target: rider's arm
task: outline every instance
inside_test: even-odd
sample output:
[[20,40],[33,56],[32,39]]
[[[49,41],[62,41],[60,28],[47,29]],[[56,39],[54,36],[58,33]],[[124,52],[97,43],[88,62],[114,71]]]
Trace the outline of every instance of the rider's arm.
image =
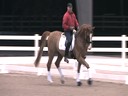
[[62,26],[64,30],[67,30],[71,27],[68,25],[68,16],[65,14],[63,17]]

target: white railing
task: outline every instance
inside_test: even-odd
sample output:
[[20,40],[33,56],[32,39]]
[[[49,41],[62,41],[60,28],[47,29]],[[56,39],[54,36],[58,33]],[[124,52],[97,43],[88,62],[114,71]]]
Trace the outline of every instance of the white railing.
[[126,55],[128,54],[126,54],[128,51],[127,45],[128,37],[125,36],[127,35],[123,35],[121,36],[102,36],[104,37],[99,36],[93,37],[93,41],[121,41],[121,47],[119,48],[103,48],[99,47],[95,48],[94,47],[89,51],[92,52],[121,52],[122,66],[125,66],[125,61],[126,63],[127,56]]
[[[38,43],[39,45],[39,41],[41,38],[42,37],[37,34],[34,35],[36,36],[19,36],[5,35],[0,35],[0,40],[33,40],[34,42],[34,46],[30,47],[18,46],[0,46],[0,50],[1,50],[8,51],[6,50],[11,51],[34,51],[35,56],[36,56],[38,51],[38,45],[39,47]],[[45,46],[44,51],[48,51],[47,46],[46,48]]]
[[[128,37],[127,37],[124,35],[121,36],[112,36],[114,37],[110,36],[102,36],[104,37],[100,36],[95,36],[93,37],[93,41],[100,41],[98,42],[103,41],[121,41],[121,48],[106,48],[96,47],[96,48],[94,47],[90,50],[87,51],[92,52],[121,52],[121,57],[123,65],[123,67],[126,59],[126,52],[128,52],[128,48],[126,48],[127,40],[128,42]],[[38,51],[39,45],[38,46],[39,42],[39,41],[41,38],[42,37],[37,34],[34,35],[36,36],[20,36],[4,35],[0,35],[0,40],[34,40],[34,46],[30,47],[20,46],[0,46],[0,50],[16,51],[34,51],[36,57]],[[44,51],[48,51],[47,46],[46,48],[45,46]]]

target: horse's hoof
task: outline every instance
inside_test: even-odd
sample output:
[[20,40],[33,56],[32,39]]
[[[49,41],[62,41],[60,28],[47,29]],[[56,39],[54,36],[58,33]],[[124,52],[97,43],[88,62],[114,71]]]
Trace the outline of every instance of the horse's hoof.
[[77,86],[81,86],[82,84],[83,83],[79,81],[78,83],[77,81]]
[[93,81],[90,77],[87,82],[89,84],[87,85],[92,85]]
[[69,61],[65,56],[64,61],[67,63],[69,63]]
[[61,84],[64,84],[66,82],[63,80],[61,80]]
[[37,67],[39,67],[37,65],[39,64],[35,63],[34,62],[34,66]]
[[48,80],[51,85],[53,82],[54,81]]
[[67,63],[69,63],[69,60],[67,60]]
[[53,83],[52,79],[48,78],[46,79],[50,82],[48,83]]

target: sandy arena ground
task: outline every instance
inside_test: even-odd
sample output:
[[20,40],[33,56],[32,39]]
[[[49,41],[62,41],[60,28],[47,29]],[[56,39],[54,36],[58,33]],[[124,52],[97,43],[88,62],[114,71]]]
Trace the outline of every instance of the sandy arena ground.
[[38,76],[34,74],[30,74],[16,73],[11,73],[7,74],[0,74],[0,96],[128,96],[128,85],[113,83],[108,83],[104,82],[94,81],[92,86],[87,85],[87,83],[85,80],[81,82],[84,84],[80,87],[76,86],[76,83],[74,79],[69,78],[65,78],[65,84],[61,84],[60,81],[59,77],[53,76],[53,80],[54,80],[53,84],[49,84],[46,78],[46,76]]

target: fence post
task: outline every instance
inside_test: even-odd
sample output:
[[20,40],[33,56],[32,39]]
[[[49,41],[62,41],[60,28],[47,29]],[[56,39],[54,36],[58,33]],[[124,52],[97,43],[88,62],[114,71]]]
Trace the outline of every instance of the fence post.
[[38,51],[38,46],[39,42],[38,37],[40,35],[36,34],[35,34],[34,47],[35,47],[34,56],[37,57]]
[[125,39],[126,35],[122,35],[122,55],[121,53],[122,61],[122,67],[125,67],[125,64],[126,54],[125,50],[126,46],[126,40]]

